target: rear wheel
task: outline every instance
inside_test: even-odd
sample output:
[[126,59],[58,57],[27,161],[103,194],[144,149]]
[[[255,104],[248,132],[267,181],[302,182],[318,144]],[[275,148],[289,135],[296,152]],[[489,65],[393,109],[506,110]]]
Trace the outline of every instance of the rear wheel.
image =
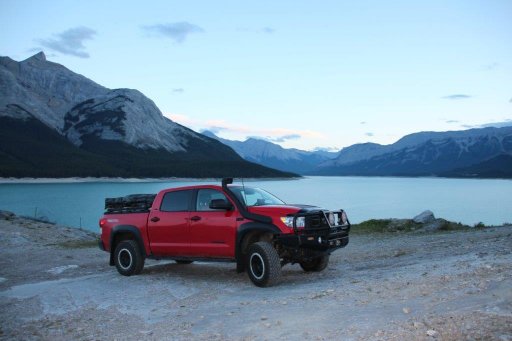
[[145,260],[141,253],[140,249],[136,241],[132,240],[126,240],[122,241],[116,246],[114,254],[114,262],[117,269],[119,273],[125,276],[137,275],[141,272],[144,266],[144,262]]
[[306,262],[300,262],[300,265],[303,270],[307,272],[319,272],[324,270],[327,266],[329,262],[329,255],[323,255],[325,256],[318,257]]
[[251,280],[256,286],[263,287],[271,286],[277,283],[281,276],[281,264],[279,255],[273,246],[267,242],[256,242],[249,247],[246,260],[246,267],[248,275]]

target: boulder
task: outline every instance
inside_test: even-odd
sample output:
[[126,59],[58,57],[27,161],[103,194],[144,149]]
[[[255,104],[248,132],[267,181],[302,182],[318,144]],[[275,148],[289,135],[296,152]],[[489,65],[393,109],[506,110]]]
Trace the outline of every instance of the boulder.
[[425,224],[433,222],[435,219],[435,217],[432,211],[428,210],[426,210],[421,213],[413,218],[413,220],[416,224],[417,223]]
[[422,228],[425,231],[437,231],[442,229],[448,225],[450,223],[444,219],[434,219],[434,220],[428,223],[425,223]]

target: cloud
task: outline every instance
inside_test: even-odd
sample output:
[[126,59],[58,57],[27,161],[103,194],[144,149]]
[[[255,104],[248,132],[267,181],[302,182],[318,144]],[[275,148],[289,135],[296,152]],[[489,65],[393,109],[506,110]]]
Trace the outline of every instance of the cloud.
[[84,41],[93,39],[96,34],[96,31],[87,27],[81,26],[79,27],[71,28],[63,32],[54,35],[54,38],[36,40],[40,45],[47,48],[60,53],[81,58],[89,58],[89,54],[85,50]]
[[278,30],[274,29],[276,28],[268,27],[269,26],[258,29],[254,28],[242,27],[238,27],[237,26],[236,31],[241,32],[253,33],[262,34],[272,34],[276,32]]
[[512,97],[509,101],[509,103],[512,103]]
[[482,128],[493,127],[497,128],[504,127],[512,126],[512,119],[506,119],[503,121],[486,123],[484,124],[473,125],[465,124],[461,125],[462,127],[470,129],[471,128]]
[[364,125],[368,122],[364,121],[361,121],[360,124],[362,125]]
[[472,95],[462,94],[451,94],[453,95],[443,96],[442,99],[454,100],[458,100],[467,99],[474,97]]
[[247,136],[248,139],[252,138],[253,139],[268,141],[268,142],[281,143],[285,142],[289,140],[294,140],[302,138],[302,136],[298,134],[288,134],[290,135],[276,136],[278,137],[264,136],[259,136],[253,135]]
[[252,135],[248,135],[250,136],[246,136],[246,139],[253,139],[260,140],[264,141],[271,142],[267,137],[258,136],[254,135],[254,136]]
[[336,147],[317,147],[312,150],[318,152],[336,152],[340,151],[340,148]]
[[303,138],[324,138],[324,135],[318,132],[310,130],[298,130],[283,128],[259,128],[248,126],[234,124],[221,120],[206,120],[208,121],[194,119],[185,115],[175,114],[165,114],[165,116],[178,123],[194,129],[203,130],[210,130],[216,134],[220,132],[233,133],[244,136],[257,138],[279,143],[291,140]]
[[483,69],[487,71],[490,71],[496,69],[499,65],[500,67],[500,64],[496,62],[493,62],[485,65],[483,65]]
[[373,137],[374,135],[375,134],[371,132],[368,132],[364,134],[369,137]]
[[171,90],[173,91],[171,92],[176,93],[183,93],[185,90],[182,88],[175,88]]
[[221,127],[210,126],[207,130],[215,134],[216,135],[220,133],[221,132],[226,130],[225,128]]
[[201,33],[205,32],[204,29],[194,24],[187,22],[178,22],[174,23],[160,24],[155,25],[145,26],[143,28],[146,32],[166,37],[172,39],[176,43],[183,43],[186,39],[188,35],[196,33]]
[[273,138],[268,138],[270,141],[278,143],[286,142],[288,140],[294,140],[302,138],[300,134],[287,134],[289,135],[285,135]]
[[457,120],[448,120],[444,122],[450,124],[455,123],[459,123],[459,121]]

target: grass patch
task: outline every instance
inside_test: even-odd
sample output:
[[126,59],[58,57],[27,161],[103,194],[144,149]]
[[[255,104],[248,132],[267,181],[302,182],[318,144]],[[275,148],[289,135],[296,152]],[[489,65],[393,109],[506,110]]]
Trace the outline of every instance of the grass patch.
[[370,219],[372,220],[365,221],[359,224],[352,225],[351,232],[355,234],[378,233],[401,232],[406,232],[413,231],[422,227],[422,224],[415,223],[413,220],[407,219]]
[[57,243],[56,246],[67,249],[78,249],[89,248],[98,247],[98,240],[85,240],[87,241],[81,240],[72,240],[74,241],[70,241],[59,243]]
[[459,223],[449,221],[442,219],[437,219],[432,222],[423,224],[414,222],[412,219],[370,219],[372,220],[365,221],[359,224],[352,225],[351,234],[387,233],[404,233],[416,231],[421,232],[452,231],[478,229],[482,229],[486,227],[483,223],[479,223],[472,227]]
[[[448,221],[444,221],[440,226],[438,229],[438,230],[443,231],[447,231],[466,230],[471,228],[471,227],[467,225],[465,225],[459,222],[459,223],[452,222]],[[485,225],[481,224],[484,225],[480,227],[485,227]]]

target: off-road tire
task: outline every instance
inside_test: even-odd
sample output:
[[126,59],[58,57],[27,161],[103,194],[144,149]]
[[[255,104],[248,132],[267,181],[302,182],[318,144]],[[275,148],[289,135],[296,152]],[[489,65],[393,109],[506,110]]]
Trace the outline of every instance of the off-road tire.
[[329,255],[323,255],[325,256],[318,257],[306,262],[300,262],[300,265],[303,270],[307,272],[319,272],[324,270],[327,266],[329,262]]
[[255,242],[248,249],[246,259],[246,267],[248,275],[252,282],[259,287],[268,287],[276,284],[279,282],[281,275],[281,265],[280,258],[275,248],[269,242]]
[[114,253],[114,263],[118,271],[121,275],[128,276],[140,274],[144,266],[145,259],[141,253],[139,246],[136,241],[132,240],[124,240],[119,243],[116,247]]
[[187,265],[193,263],[193,261],[189,260],[175,260],[176,263],[182,265]]

